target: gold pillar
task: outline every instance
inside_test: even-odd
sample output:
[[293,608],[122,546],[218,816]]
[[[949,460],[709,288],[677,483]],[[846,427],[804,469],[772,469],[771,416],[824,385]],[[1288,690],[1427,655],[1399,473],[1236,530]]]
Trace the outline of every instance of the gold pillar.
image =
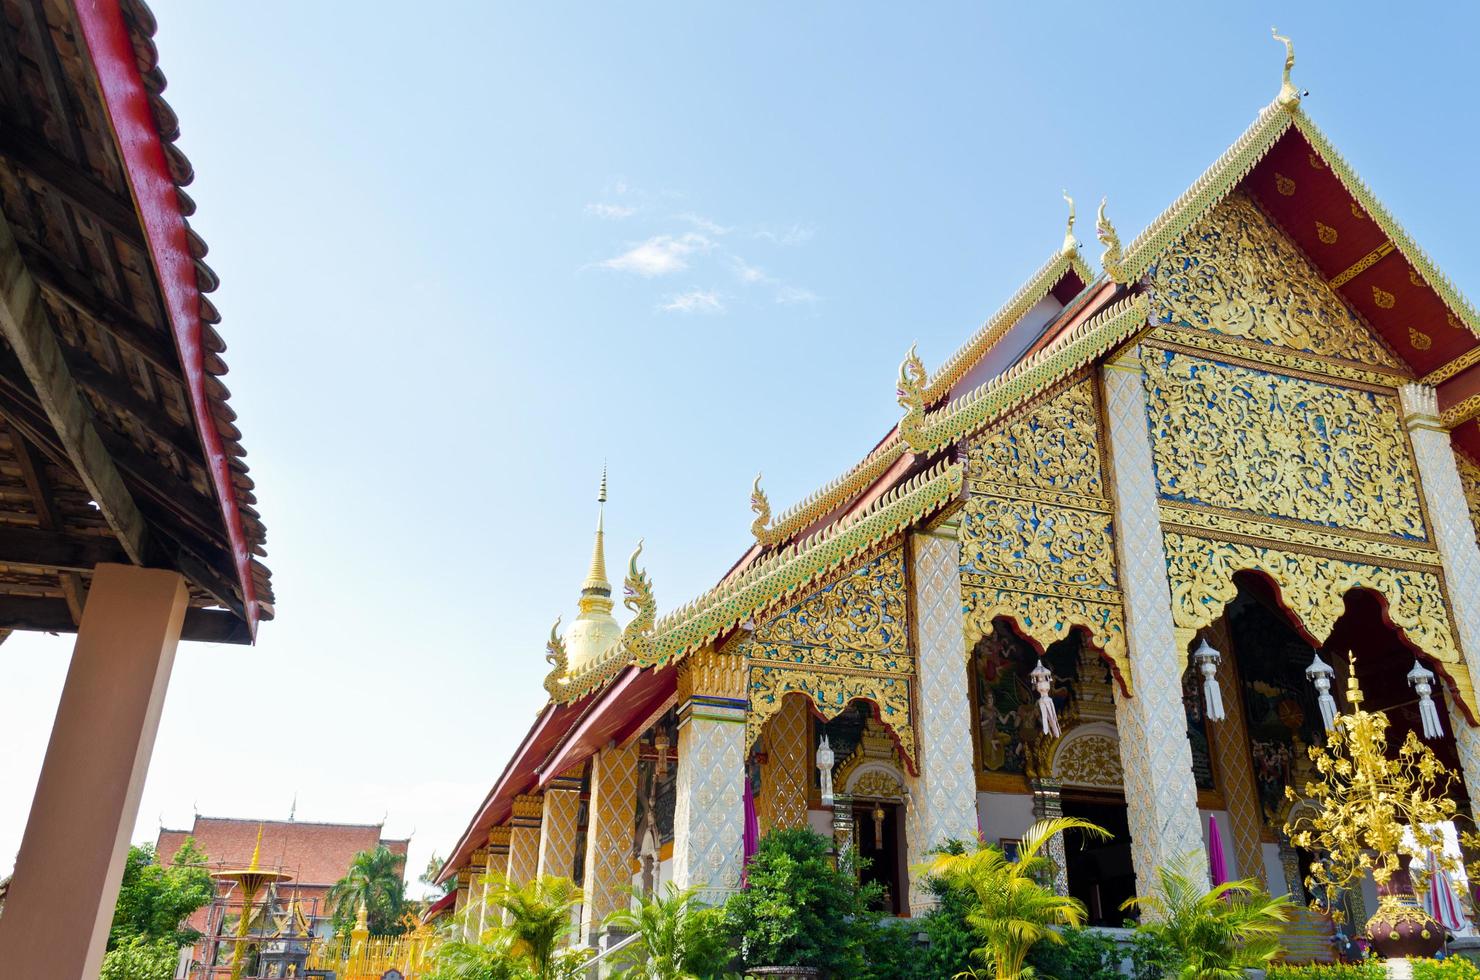
[[[511,836],[511,827],[506,825],[492,828],[488,837],[488,876],[502,878],[507,870]],[[489,888],[485,886],[484,899],[479,910],[479,936],[485,931],[494,927],[498,919],[488,903]]]
[[543,876],[556,876],[570,878],[573,873],[578,830],[581,786],[580,768],[557,777],[546,787],[544,811],[538,856],[538,875]]
[[515,797],[512,807],[508,861],[506,875],[512,885],[519,886],[532,881],[538,873],[538,853],[544,801],[541,795],[521,795]]
[[633,849],[640,748],[635,742],[626,748],[611,746],[597,753],[592,760],[581,930],[587,940],[593,942],[605,916],[629,903],[632,878],[630,863]]
[[[103,564],[96,567],[26,827],[0,927],[0,962],[5,976],[90,980],[98,975],[112,919],[129,838],[132,833],[188,600],[183,577],[172,571]],[[10,737],[34,737],[35,733],[11,733]]]
[[762,835],[774,829],[804,828],[808,823],[808,780],[810,773],[808,735],[808,709],[805,699],[800,695],[786,697],[780,710],[767,721],[763,736],[766,761],[761,770],[761,787],[756,802],[757,819]]

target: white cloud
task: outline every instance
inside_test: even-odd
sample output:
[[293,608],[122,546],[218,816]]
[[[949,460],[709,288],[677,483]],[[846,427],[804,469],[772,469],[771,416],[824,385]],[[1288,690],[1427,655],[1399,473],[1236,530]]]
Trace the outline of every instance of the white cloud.
[[725,308],[718,294],[714,292],[695,288],[682,293],[668,296],[659,304],[658,309],[663,312],[691,314],[714,314],[724,312]]
[[734,229],[720,225],[705,217],[692,212],[685,212],[675,216],[680,220],[687,221],[703,232],[717,237],[725,235]]
[[702,253],[710,250],[712,243],[705,236],[695,233],[687,233],[681,236],[663,235],[655,236],[600,264],[603,268],[632,273],[648,278],[665,275],[684,270],[688,267],[687,257],[696,252]]
[[588,203],[585,207],[585,213],[599,218],[611,220],[621,220],[636,214],[637,208],[632,206],[599,202],[597,203]]
[[800,245],[811,239],[815,234],[815,227],[798,223],[780,231],[768,230],[761,230],[754,233],[755,238],[765,240],[777,245],[790,247]]
[[817,302],[819,297],[810,290],[800,287],[784,285],[777,291],[776,302],[785,305],[791,305]]
[[772,280],[759,268],[751,265],[738,256],[732,255],[729,260],[736,275],[742,282],[749,284],[766,283]]

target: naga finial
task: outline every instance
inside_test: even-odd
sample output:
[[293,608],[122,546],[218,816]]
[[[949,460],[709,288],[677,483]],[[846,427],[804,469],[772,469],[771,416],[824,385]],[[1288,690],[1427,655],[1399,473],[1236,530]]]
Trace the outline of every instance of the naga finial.
[[925,391],[928,381],[928,374],[916,351],[917,345],[913,343],[899,369],[897,393],[899,405],[906,411],[899,424],[900,435],[912,449],[916,449],[925,418]]
[[1063,199],[1068,203],[1069,211],[1065,235],[1061,249],[1061,254],[1072,255],[1077,250],[1078,244],[1075,239],[1073,229],[1075,221],[1075,207],[1073,199],[1068,195],[1067,190],[1062,190]]
[[568,657],[563,640],[558,633],[562,617],[557,617],[551,629],[547,644],[545,660],[553,667],[544,682],[545,689],[554,697],[564,684],[568,666]]
[[622,643],[626,651],[639,667],[652,665],[652,636],[656,620],[656,602],[650,580],[646,572],[638,568],[637,561],[643,550],[643,541],[641,538],[629,560],[628,572],[624,584],[624,606],[636,615],[623,630]]
[[1277,28],[1271,26],[1271,34],[1274,39],[1284,44],[1286,52],[1282,75],[1282,85],[1276,101],[1282,108],[1293,109],[1298,106],[1301,98],[1299,91],[1293,85],[1291,79],[1291,73],[1295,63],[1293,44],[1290,38],[1279,34]]
[[751,532],[757,543],[764,546],[772,542],[769,526],[772,515],[768,496],[761,486],[762,475],[758,473],[753,483],[750,505],[752,511],[757,515],[751,526]]
[[1106,214],[1107,198],[1103,198],[1098,210],[1096,229],[1097,239],[1105,248],[1101,258],[1101,265],[1108,276],[1117,283],[1124,283],[1122,263],[1123,257],[1121,242],[1113,225]]

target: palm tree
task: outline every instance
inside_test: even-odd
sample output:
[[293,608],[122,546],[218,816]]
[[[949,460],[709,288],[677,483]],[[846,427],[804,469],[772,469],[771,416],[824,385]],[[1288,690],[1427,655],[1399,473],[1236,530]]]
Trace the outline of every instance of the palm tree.
[[356,854],[343,877],[330,888],[328,899],[336,929],[340,933],[347,933],[354,923],[356,911],[362,901],[366,905],[371,933],[383,935],[402,931],[401,919],[405,902],[405,889],[403,877],[404,856],[396,854],[383,844],[371,849],[363,850]]
[[1053,861],[1042,853],[1053,836],[1074,829],[1103,839],[1111,836],[1103,828],[1083,819],[1063,817],[1036,822],[1024,834],[1016,858],[1009,858],[1000,847],[979,840],[975,852],[937,855],[926,869],[948,884],[966,890],[974,899],[965,919],[984,944],[975,952],[989,967],[997,980],[1017,980],[1022,973],[1024,961],[1031,947],[1039,941],[1064,942],[1051,925],[1081,925],[1085,918],[1085,907],[1077,899],[1059,895],[1041,882],[1053,872]]
[[1176,953],[1179,963],[1175,976],[1181,980],[1240,980],[1246,967],[1263,968],[1280,953],[1279,937],[1283,923],[1288,922],[1295,907],[1286,895],[1272,899],[1253,877],[1208,888],[1198,853],[1192,853],[1173,864],[1157,868],[1158,882],[1154,894],[1128,900],[1121,908],[1135,908],[1148,913],[1151,921],[1141,924],[1140,930],[1159,937]]
[[487,902],[508,912],[509,920],[503,931],[512,937],[510,951],[516,957],[527,960],[537,976],[543,980],[564,973],[556,949],[572,932],[571,912],[582,896],[582,890],[569,879],[555,876],[543,876],[518,886],[502,876],[490,875]]
[[642,957],[642,961],[619,974],[625,980],[692,980],[718,974],[731,959],[731,952],[712,925],[713,917],[723,913],[706,907],[696,899],[697,888],[680,890],[669,881],[662,896],[647,898],[635,891],[637,906],[614,911],[605,920],[607,925],[627,933],[639,936],[634,953]]

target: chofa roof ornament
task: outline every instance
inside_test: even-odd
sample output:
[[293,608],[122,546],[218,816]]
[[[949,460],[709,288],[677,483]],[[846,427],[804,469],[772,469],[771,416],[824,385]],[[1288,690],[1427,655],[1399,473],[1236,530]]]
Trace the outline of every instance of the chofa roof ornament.
[[1295,64],[1295,58],[1292,41],[1289,37],[1280,35],[1275,27],[1271,27],[1272,38],[1283,43],[1286,49],[1286,55],[1283,68],[1281,88],[1275,102],[1281,107],[1288,110],[1292,110],[1300,106],[1301,94],[1293,85],[1291,79],[1291,72]]

